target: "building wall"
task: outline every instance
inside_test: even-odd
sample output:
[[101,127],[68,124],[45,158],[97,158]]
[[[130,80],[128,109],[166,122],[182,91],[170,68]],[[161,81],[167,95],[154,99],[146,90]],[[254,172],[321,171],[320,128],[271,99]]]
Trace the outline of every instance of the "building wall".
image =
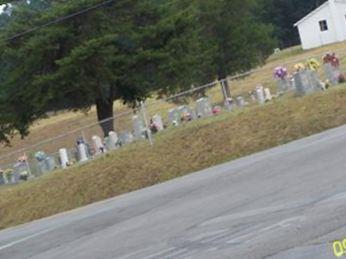
[[343,3],[337,2],[335,3],[338,11],[339,23],[340,28],[341,26],[343,36],[343,40],[346,40],[346,3]]
[[[329,5],[327,5],[297,26],[299,31],[303,49],[309,49],[336,42],[337,41],[335,25],[334,24],[329,7]],[[323,21],[321,20],[326,20],[328,25],[328,31],[320,31],[319,21]]]

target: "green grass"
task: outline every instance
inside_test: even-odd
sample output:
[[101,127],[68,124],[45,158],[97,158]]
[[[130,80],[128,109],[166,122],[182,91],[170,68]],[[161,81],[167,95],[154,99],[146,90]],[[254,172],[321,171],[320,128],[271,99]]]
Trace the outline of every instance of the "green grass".
[[88,204],[172,179],[211,166],[273,147],[341,125],[346,124],[346,89],[345,85],[328,90],[323,93],[319,93],[302,98],[290,97],[279,99],[263,106],[253,106],[231,113],[224,113],[219,116],[193,122],[174,129],[170,129],[155,136],[155,144],[152,148],[147,142],[139,142],[107,155],[85,165],[77,166],[65,171],[59,171],[22,185],[7,187],[0,189],[0,228],[5,228],[76,208]]
[[273,62],[274,61],[286,59],[290,57],[299,55],[303,53],[304,51],[301,46],[297,46],[282,50],[278,53],[274,54],[266,61],[271,62]]

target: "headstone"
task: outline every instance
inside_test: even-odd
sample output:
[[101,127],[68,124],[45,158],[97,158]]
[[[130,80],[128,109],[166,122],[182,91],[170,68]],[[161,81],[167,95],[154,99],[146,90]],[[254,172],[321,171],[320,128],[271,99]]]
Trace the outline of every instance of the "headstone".
[[133,124],[133,128],[134,136],[137,140],[146,138],[145,137],[145,134],[146,130],[143,123],[142,119],[137,115],[134,115],[132,119]]
[[65,169],[69,166],[70,162],[69,161],[67,150],[66,148],[61,148],[63,149],[59,149],[59,154],[61,165],[62,168]]
[[212,115],[212,108],[209,102],[209,99],[205,97],[198,99],[197,102],[196,109],[197,117],[207,117]]
[[292,83],[290,79],[289,78],[286,78],[282,79],[277,79],[278,91],[280,93],[284,93],[289,91],[293,89]]
[[265,88],[264,90],[265,98],[266,101],[271,101],[272,100],[272,96],[269,88]]
[[246,103],[244,97],[240,96],[239,95],[236,99],[237,101],[237,105],[240,107],[245,107]]
[[153,116],[152,121],[155,125],[158,131],[160,131],[164,130],[164,126],[163,124],[162,117],[159,115],[157,114]]
[[105,140],[105,142],[107,150],[111,150],[109,151],[115,150],[117,149],[118,139],[119,141],[117,133],[113,131],[111,131],[108,136]]
[[13,183],[19,183],[20,181],[24,181],[28,180],[29,176],[28,168],[26,163],[22,161],[18,162],[13,166]]
[[302,70],[298,72],[297,72],[293,75],[294,77],[294,82],[296,90],[299,95],[304,95],[312,93],[318,91],[322,91],[324,87],[318,78],[317,74],[313,71],[309,70]]
[[95,135],[92,138],[94,148],[95,152],[94,156],[95,155],[99,155],[105,152],[105,147],[103,143],[101,138],[99,136]]
[[168,111],[168,117],[169,121],[172,125],[177,126],[180,124],[180,115],[177,108],[173,108]]
[[48,156],[45,160],[46,165],[47,169],[49,172],[55,170],[57,167],[56,162],[54,158],[55,157],[52,157]]
[[88,161],[87,148],[85,144],[83,143],[79,143],[78,148],[78,154],[79,160],[80,162],[84,162]]
[[260,86],[256,88],[256,98],[259,104],[262,105],[265,103],[265,95],[264,91],[263,86]]
[[324,68],[327,79],[329,80],[332,85],[337,85],[339,82],[339,78],[341,74],[341,73],[338,67],[336,67],[329,63],[325,63],[327,64],[324,64]]
[[190,107],[186,106],[181,106],[177,108],[178,114],[179,112],[179,117],[181,121],[190,121],[196,119],[197,117],[195,113]]
[[124,145],[132,143],[134,140],[134,135],[133,137],[132,133],[128,132],[122,132],[121,134],[120,132],[119,139],[119,143],[120,141],[121,145]]
[[52,157],[47,156],[43,151],[40,151],[35,153],[35,157],[37,161],[37,165],[39,170],[41,174],[54,170],[56,167],[56,163],[54,158]]

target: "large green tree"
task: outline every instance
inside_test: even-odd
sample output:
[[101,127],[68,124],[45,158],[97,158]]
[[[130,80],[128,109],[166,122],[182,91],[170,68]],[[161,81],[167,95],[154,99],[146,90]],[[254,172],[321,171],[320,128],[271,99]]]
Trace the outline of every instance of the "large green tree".
[[[197,0],[196,5],[198,18],[197,22],[201,24],[201,40],[203,44],[206,60],[204,69],[206,73],[212,76],[216,75],[219,79],[223,79],[227,76],[236,73],[248,70],[264,62],[268,55],[272,53],[276,41],[272,33],[272,26],[262,23],[256,13],[258,7],[256,0],[217,0],[213,1],[205,0]],[[228,93],[230,96],[229,86],[226,85]]]
[[[168,83],[172,85],[181,82],[178,78],[183,78],[178,63],[194,63],[190,60],[186,61],[185,52],[178,50],[184,47],[185,42],[179,42],[178,37],[183,36],[189,25],[183,21],[182,14],[172,14],[168,11],[170,7],[168,2],[163,4],[145,0],[118,0],[108,4],[102,8],[98,8],[53,25],[44,27],[32,33],[13,39],[2,46],[1,63],[5,64],[2,74],[7,76],[1,84],[2,93],[0,102],[1,108],[0,116],[3,134],[1,139],[5,139],[9,134],[19,131],[24,137],[28,132],[28,128],[33,121],[45,115],[47,111],[63,109],[88,109],[91,105],[96,104],[98,118],[105,135],[113,128],[113,120],[103,121],[113,115],[113,101],[121,99],[125,102],[134,103],[146,97],[159,86]],[[75,1],[53,1],[45,12],[28,12],[28,7],[19,6],[12,11],[12,20],[3,35],[7,37],[72,13],[101,2],[97,0],[77,0]],[[185,67],[183,75],[187,75],[187,67]]]
[[[27,135],[30,124],[50,111],[62,109],[87,109],[96,104],[98,118],[105,135],[113,128],[113,121],[103,121],[113,115],[113,101],[118,100],[133,104],[144,99],[154,92],[170,93],[180,91],[193,83],[197,84],[212,80],[252,68],[264,61],[274,46],[271,27],[262,23],[256,13],[257,4],[256,0],[119,0],[113,1],[104,6],[67,18],[62,18],[96,4],[100,4],[102,0],[59,0],[53,1],[33,0],[11,5],[10,19],[3,28],[0,37],[5,39],[34,28],[36,29],[8,41],[0,40],[0,64],[2,68],[0,72],[0,140],[7,140],[9,136],[19,131],[22,136]],[[50,22],[59,19],[55,24]]]

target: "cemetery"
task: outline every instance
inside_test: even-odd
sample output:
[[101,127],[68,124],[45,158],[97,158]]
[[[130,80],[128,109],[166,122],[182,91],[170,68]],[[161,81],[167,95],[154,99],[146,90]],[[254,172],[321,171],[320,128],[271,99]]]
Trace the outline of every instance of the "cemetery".
[[[287,94],[292,93],[297,96],[302,96],[325,91],[329,88],[344,82],[345,78],[340,68],[340,61],[338,57],[335,53],[328,52],[321,58],[321,62],[315,58],[309,58],[305,62],[297,63],[290,68],[283,66],[274,67],[272,80],[276,85],[276,91],[259,84],[246,94],[235,96],[229,96],[220,103],[215,103],[207,95],[186,104],[177,105],[163,113],[160,109],[154,114],[151,108],[149,116],[142,106],[137,109],[132,116],[131,130],[118,132],[112,131],[104,138],[95,134],[88,138],[82,136],[78,136],[74,144],[64,147],[60,147],[56,154],[47,154],[44,150],[40,150],[34,153],[34,159],[29,160],[26,154],[19,157],[16,163],[9,167],[0,169],[0,185],[6,185],[17,184],[59,169],[66,169],[76,164],[83,164],[91,161],[107,153],[115,151],[122,147],[138,141],[151,140],[152,136],[171,128],[175,128],[190,122],[211,117],[220,115],[224,112],[230,112],[241,109],[247,106],[257,105],[262,106]],[[220,93],[225,93],[224,85],[224,81],[216,81],[215,84],[211,84],[212,88],[219,88]],[[319,70],[323,71],[325,80],[320,79]]]
[[[338,55],[326,51],[320,55],[313,54],[284,64],[276,61],[269,63],[263,71],[256,72],[251,76],[238,80],[230,80],[232,95],[224,99],[221,82],[216,82],[208,87],[204,97],[193,98],[191,92],[186,103],[148,101],[146,115],[138,110],[116,120],[125,127],[119,127],[104,138],[96,126],[84,130],[84,136],[78,131],[73,131],[68,141],[54,141],[54,149],[47,149],[43,146],[25,154],[21,153],[12,158],[14,163],[2,163],[0,169],[0,204],[6,204],[8,211],[15,210],[24,216],[17,218],[9,218],[0,212],[0,227],[26,222],[41,217],[46,209],[39,213],[33,213],[35,205],[40,204],[46,208],[58,207],[58,211],[63,211],[116,195],[164,181],[210,166],[233,159],[332,127],[346,123],[343,118],[345,113],[346,92],[343,83],[343,66]],[[83,186],[83,199],[76,201],[62,197],[72,197],[81,191],[77,186]],[[48,204],[45,193],[49,196],[50,190],[54,190],[54,197],[60,198]],[[35,198],[23,200],[17,199],[17,194]],[[148,144],[148,136],[153,136],[154,146]],[[283,77],[278,77],[278,70],[286,71]],[[314,109],[302,109],[298,107],[314,107]],[[30,181],[30,189],[24,182]],[[14,203],[8,203],[11,199],[16,199]],[[65,179],[64,174],[70,174]],[[279,82],[283,78],[285,83]]]

